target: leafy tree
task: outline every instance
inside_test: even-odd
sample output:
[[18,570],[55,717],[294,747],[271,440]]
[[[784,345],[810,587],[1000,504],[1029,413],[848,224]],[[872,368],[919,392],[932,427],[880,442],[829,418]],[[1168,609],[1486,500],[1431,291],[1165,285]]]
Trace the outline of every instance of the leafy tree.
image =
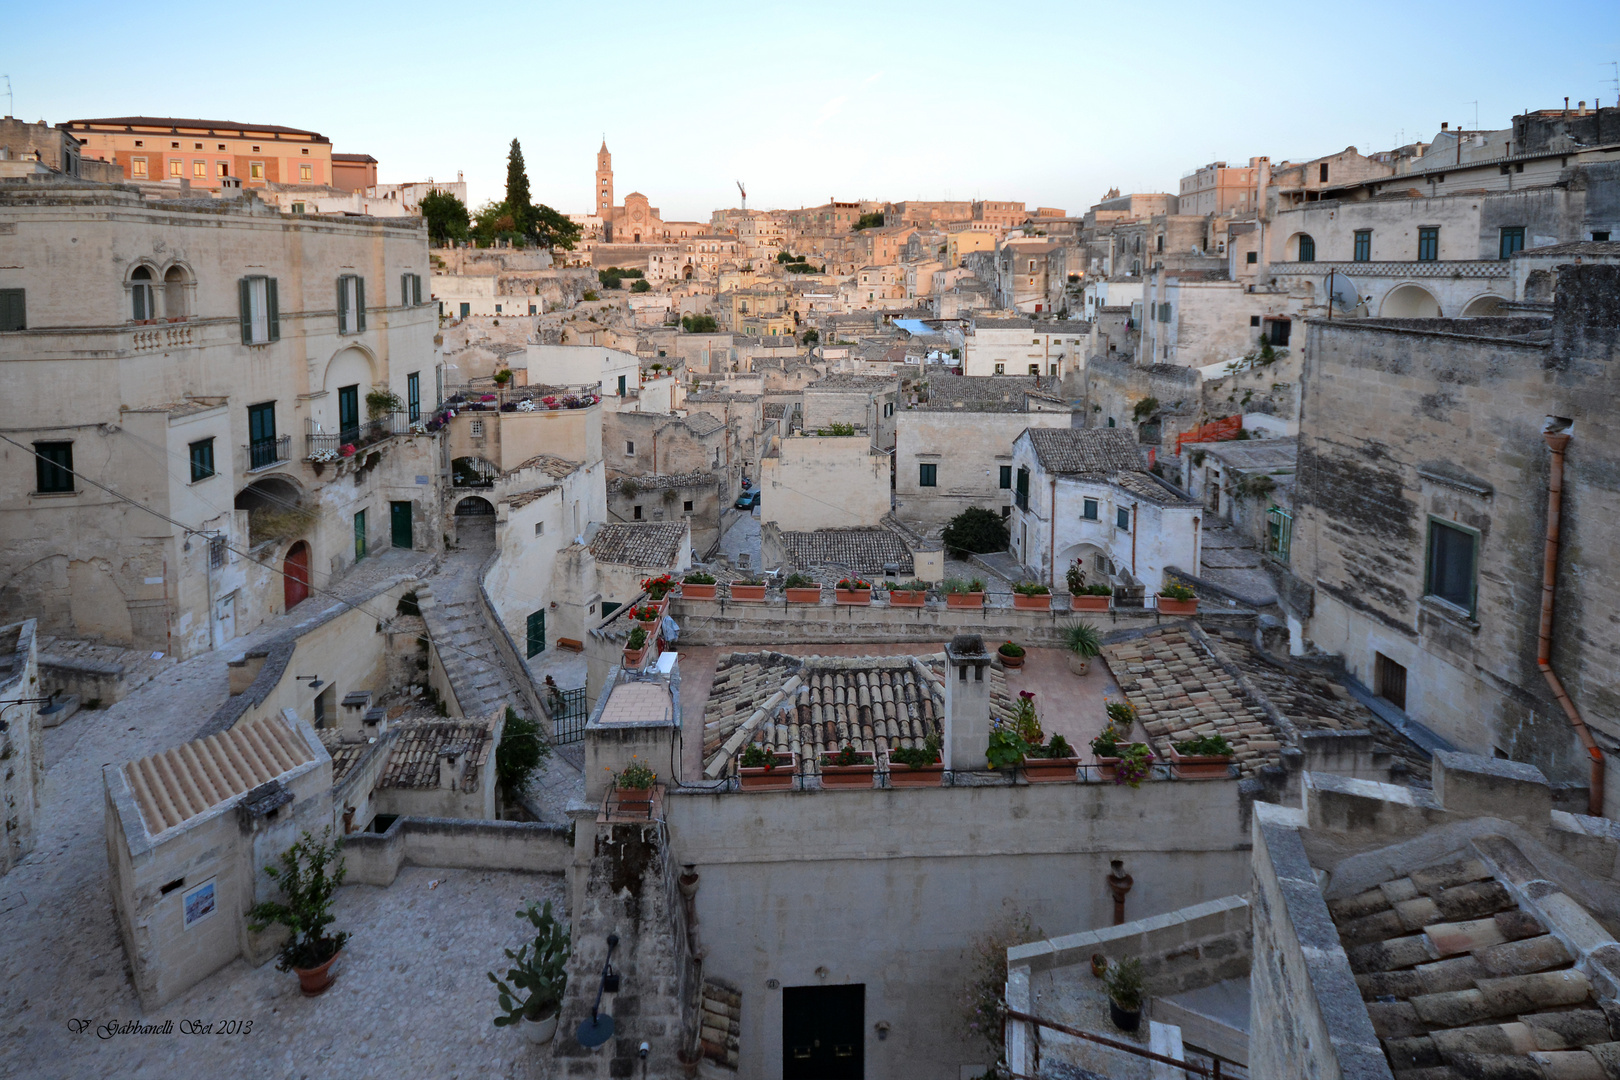
[[802,261],[797,261],[787,264],[784,268],[787,273],[807,274],[816,273],[816,268]]
[[858,231],[870,228],[882,227],[884,223],[884,215],[880,212],[860,214],[857,222],[853,228]]
[[643,278],[634,281],[630,292],[637,293],[646,293],[651,291],[651,284]]
[[616,267],[610,267],[597,272],[599,281],[605,288],[622,288],[623,271]]
[[470,218],[467,208],[455,195],[434,190],[421,200],[419,209],[428,226],[431,244],[443,247],[451,240],[462,240],[467,237]]
[[714,333],[718,331],[717,321],[712,316],[702,315],[684,315],[681,320],[682,329],[689,333]]
[[537,204],[532,207],[533,213],[531,234],[538,244],[552,249],[573,250],[581,235],[581,227],[561,213],[544,204]]
[[975,553],[988,553],[1006,550],[1009,540],[1008,528],[1000,516],[987,509],[974,507],[965,510],[951,519],[943,531],[942,540],[946,547],[952,550]]
[[551,747],[544,739],[536,721],[520,715],[508,705],[502,737],[496,752],[496,775],[504,803],[513,804],[519,800],[533,772],[550,755]]
[[526,236],[532,233],[534,207],[531,202],[529,183],[526,173],[525,164],[519,141],[514,137],[509,150],[506,184],[506,204],[514,214],[517,232]]
[[507,203],[490,201],[481,206],[473,215],[472,233],[480,247],[488,247],[497,240],[505,240],[517,246],[523,245],[525,241],[517,220]]
[[810,328],[803,333],[802,340],[807,347],[819,343],[820,334],[818,330],[814,328]]

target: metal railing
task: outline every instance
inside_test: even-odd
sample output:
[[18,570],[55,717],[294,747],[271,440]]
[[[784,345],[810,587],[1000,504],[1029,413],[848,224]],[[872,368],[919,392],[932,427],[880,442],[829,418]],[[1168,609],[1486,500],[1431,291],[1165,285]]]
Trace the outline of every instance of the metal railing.
[[[1223,1077],[1222,1066],[1227,1060],[1203,1050],[1197,1051],[1211,1059],[1212,1065],[1206,1066],[1199,1062],[1180,1060],[1146,1049],[1138,1045],[1117,1040],[1015,1010],[1009,1009],[1006,1014],[1009,1021],[1026,1023],[1036,1030],[1038,1052],[1038,1029],[1045,1028],[1067,1036],[1089,1042],[1151,1061],[1183,1070],[1185,1074],[1219,1080]],[[1018,1080],[1036,1080],[1026,1074],[1012,1072],[1012,1076]]]
[[358,449],[390,437],[409,433],[410,423],[406,412],[398,410],[353,426],[342,428],[336,433],[323,432],[320,425],[313,421],[307,421],[306,440],[306,461],[320,453],[326,456],[340,453],[343,446],[348,445]]
[[243,448],[247,462],[247,472],[269,467],[290,460],[290,435],[252,440]]

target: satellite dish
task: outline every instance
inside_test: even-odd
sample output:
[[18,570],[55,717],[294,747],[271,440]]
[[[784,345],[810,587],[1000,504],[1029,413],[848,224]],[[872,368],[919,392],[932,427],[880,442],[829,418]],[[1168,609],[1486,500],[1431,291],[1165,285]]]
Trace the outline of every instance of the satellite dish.
[[1335,311],[1350,314],[1355,313],[1362,305],[1362,300],[1355,282],[1349,277],[1338,271],[1330,271],[1325,284],[1329,301]]
[[614,1022],[612,1017],[607,1015],[592,1015],[584,1020],[577,1030],[576,1037],[581,1046],[588,1048],[594,1048],[606,1042],[614,1034]]

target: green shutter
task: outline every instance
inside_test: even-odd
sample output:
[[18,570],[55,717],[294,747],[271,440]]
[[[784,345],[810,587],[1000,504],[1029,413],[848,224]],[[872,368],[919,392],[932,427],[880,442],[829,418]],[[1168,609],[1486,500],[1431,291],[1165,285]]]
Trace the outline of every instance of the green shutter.
[[243,345],[252,344],[251,305],[251,278],[244,277],[239,280],[240,321],[241,337]]
[[279,307],[277,283],[277,278],[266,278],[266,291],[268,338],[271,342],[279,340]]
[[410,306],[410,274],[401,274],[401,302],[403,306]]
[[339,333],[346,332],[347,297],[345,285],[347,277],[340,275],[337,281],[337,308]]
[[362,332],[366,329],[365,313],[366,311],[364,278],[356,275],[356,330]]

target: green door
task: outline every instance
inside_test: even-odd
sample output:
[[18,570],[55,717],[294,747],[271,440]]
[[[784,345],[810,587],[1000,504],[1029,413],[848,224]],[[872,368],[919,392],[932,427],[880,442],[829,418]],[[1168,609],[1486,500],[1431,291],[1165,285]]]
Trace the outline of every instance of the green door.
[[533,657],[546,649],[545,619],[545,610],[537,610],[527,617],[527,635],[526,653],[527,657]]
[[358,562],[366,556],[366,511],[362,510],[354,514],[354,535],[355,559]]
[[412,526],[412,503],[408,501],[395,501],[390,503],[391,519],[391,545],[396,548],[411,549],[413,545]]
[[358,384],[338,388],[340,439],[343,443],[356,443],[359,435]]

